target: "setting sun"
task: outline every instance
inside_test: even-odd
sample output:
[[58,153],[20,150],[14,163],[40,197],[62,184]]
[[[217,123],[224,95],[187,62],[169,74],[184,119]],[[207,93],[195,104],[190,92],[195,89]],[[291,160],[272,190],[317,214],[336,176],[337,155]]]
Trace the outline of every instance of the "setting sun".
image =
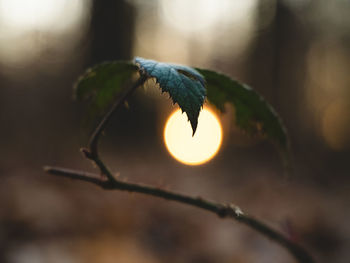
[[204,108],[199,115],[197,131],[192,138],[192,130],[187,118],[186,114],[182,114],[181,110],[174,111],[167,121],[164,130],[164,138],[166,146],[170,154],[177,160],[182,163],[189,165],[200,165],[212,159],[217,153],[221,145],[222,139],[222,128],[219,120],[214,113],[206,108]]

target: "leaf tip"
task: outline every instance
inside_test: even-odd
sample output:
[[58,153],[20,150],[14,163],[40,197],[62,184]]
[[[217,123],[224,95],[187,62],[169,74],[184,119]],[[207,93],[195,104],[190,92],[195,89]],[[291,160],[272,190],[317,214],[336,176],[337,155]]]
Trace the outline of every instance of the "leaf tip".
[[190,120],[191,125],[192,129],[192,136],[193,138],[196,132],[198,123],[197,119],[193,120]]

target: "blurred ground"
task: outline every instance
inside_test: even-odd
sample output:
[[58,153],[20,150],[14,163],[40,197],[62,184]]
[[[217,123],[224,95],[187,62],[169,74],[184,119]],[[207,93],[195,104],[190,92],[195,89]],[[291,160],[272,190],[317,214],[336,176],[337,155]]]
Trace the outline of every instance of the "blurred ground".
[[206,212],[178,204],[136,194],[103,191],[94,186],[48,176],[42,172],[42,166],[47,164],[94,171],[90,163],[82,158],[78,149],[86,144],[90,129],[83,126],[84,105],[72,101],[72,84],[85,68],[101,61],[117,59],[129,59],[136,56],[220,70],[249,84],[262,93],[281,115],[290,133],[295,165],[295,175],[287,181],[282,175],[283,171],[276,149],[268,142],[249,138],[238,132],[228,116],[221,116],[226,127],[223,146],[216,158],[203,166],[193,167],[184,166],[171,158],[163,144],[162,131],[166,117],[174,109],[169,101],[156,89],[139,90],[129,103],[130,107],[119,112],[102,140],[101,152],[111,168],[127,180],[146,183],[223,202],[232,202],[304,245],[319,262],[347,263],[350,259],[349,185],[350,78],[348,72],[350,60],[350,21],[348,16],[350,5],[349,1],[303,0],[293,1],[257,0],[131,1],[0,0],[0,146],[0,262],[10,263],[53,262],[120,262],[124,263],[149,262],[294,262],[285,250],[244,226],[229,220],[222,220]]

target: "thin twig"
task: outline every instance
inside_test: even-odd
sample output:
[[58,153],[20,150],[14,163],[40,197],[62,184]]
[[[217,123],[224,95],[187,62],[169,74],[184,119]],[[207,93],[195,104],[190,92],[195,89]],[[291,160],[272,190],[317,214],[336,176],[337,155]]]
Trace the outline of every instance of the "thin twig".
[[[102,132],[106,127],[108,123],[114,112],[120,108],[123,104],[126,99],[140,86],[147,80],[147,76],[143,74],[141,74],[140,78],[132,85],[120,96],[117,99],[111,108],[105,115],[102,120],[96,128],[92,134],[89,143],[90,152],[91,157],[96,157],[98,154],[98,144],[99,138]],[[91,160],[90,156],[86,156]]]
[[99,186],[107,190],[117,190],[141,193],[158,197],[168,200],[170,200],[189,205],[203,209],[214,213],[223,218],[228,217],[236,220],[244,224],[257,231],[286,248],[300,263],[314,263],[314,261],[310,255],[300,246],[287,238],[282,234],[256,219],[242,212],[240,208],[231,204],[224,204],[215,202],[199,197],[193,197],[154,187],[142,184],[132,183],[122,181],[115,179],[112,181],[108,179],[102,179],[99,175],[55,167],[45,167],[44,170],[48,173],[58,176],[71,178],[72,179],[85,181]]
[[101,133],[103,132],[111,118],[114,112],[118,110],[121,106],[132,93],[147,80],[148,76],[140,73],[140,77],[133,85],[129,86],[123,94],[119,96],[113,105],[108,112],[104,116],[99,124],[95,129],[92,134],[89,141],[89,149],[83,148],[81,150],[85,157],[93,161],[98,167],[103,175],[107,176],[109,180],[114,182],[115,180],[112,174],[108,170],[106,166],[102,161],[99,156],[98,149],[98,144]]

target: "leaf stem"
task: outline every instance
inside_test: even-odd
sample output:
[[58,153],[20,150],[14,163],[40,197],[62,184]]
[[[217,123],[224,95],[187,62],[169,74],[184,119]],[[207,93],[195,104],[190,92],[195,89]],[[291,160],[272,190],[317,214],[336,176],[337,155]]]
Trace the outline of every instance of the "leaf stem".
[[[56,167],[44,167],[45,171],[50,174],[62,177],[85,181],[99,186],[107,190],[117,190],[141,193],[162,198],[168,200],[174,201],[203,209],[216,214],[222,218],[230,218],[244,224],[281,245],[285,248],[301,263],[315,263],[313,259],[304,248],[288,239],[281,233],[271,228],[257,219],[242,212],[240,208],[232,204],[226,204],[214,202],[200,197],[193,197],[170,191],[147,185],[122,181],[115,179],[109,171],[105,170],[107,178],[103,180],[99,175]],[[113,177],[113,180],[108,179]]]
[[144,83],[147,79],[147,76],[143,74],[140,74],[140,78],[132,85],[120,96],[117,99],[111,108],[105,115],[92,134],[90,138],[89,145],[89,154],[85,155],[90,159],[93,159],[89,157],[97,157],[98,155],[98,144],[99,138],[102,132],[106,127],[114,112],[118,110],[123,104],[128,97],[140,86],[144,84]]

